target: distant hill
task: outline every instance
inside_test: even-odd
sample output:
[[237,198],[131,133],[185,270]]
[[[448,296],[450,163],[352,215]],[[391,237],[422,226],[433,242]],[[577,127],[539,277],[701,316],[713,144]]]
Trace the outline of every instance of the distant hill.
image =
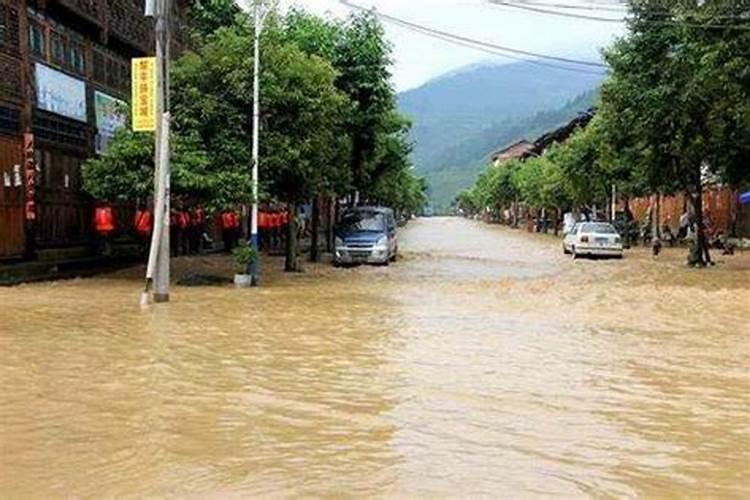
[[447,207],[457,192],[471,185],[485,164],[487,156],[494,150],[522,137],[531,139],[561,124],[592,105],[595,95],[593,91],[601,82],[602,76],[564,71],[523,62],[504,65],[477,65],[440,77],[416,89],[402,93],[399,97],[400,110],[414,120],[413,135],[415,146],[413,157],[417,172],[428,178],[433,205],[439,210]]

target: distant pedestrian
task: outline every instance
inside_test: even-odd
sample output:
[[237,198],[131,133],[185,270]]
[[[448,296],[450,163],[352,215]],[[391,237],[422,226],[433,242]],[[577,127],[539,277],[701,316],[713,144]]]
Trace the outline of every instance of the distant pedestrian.
[[206,219],[205,212],[200,205],[196,205],[190,212],[189,222],[190,226],[188,232],[189,253],[194,254],[200,253],[201,249],[201,245],[205,231]]
[[239,235],[239,227],[240,227],[238,214],[231,210],[227,210],[222,213],[221,219],[222,223],[222,233],[224,244],[224,248],[226,252],[231,252],[236,245]]
[[99,241],[99,251],[101,255],[108,256],[112,255],[112,237],[115,231],[115,219],[112,206],[108,204],[99,204],[95,209],[94,225]]
[[147,208],[142,208],[137,210],[135,214],[134,225],[135,232],[140,246],[142,255],[147,257],[149,249],[151,236],[153,228],[153,212]]

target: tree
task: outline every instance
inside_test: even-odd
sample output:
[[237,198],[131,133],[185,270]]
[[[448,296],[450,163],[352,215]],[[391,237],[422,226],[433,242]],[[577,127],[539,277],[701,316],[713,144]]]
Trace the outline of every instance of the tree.
[[391,122],[392,114],[396,107],[395,92],[390,81],[391,47],[385,38],[383,27],[372,13],[353,14],[345,25],[342,38],[336,53],[334,66],[339,72],[337,87],[347,94],[354,105],[353,111],[347,124],[352,145],[352,152],[350,162],[354,189],[364,190],[370,183],[378,142],[378,137]]
[[[687,193],[693,208],[697,237],[688,259],[689,264],[706,265],[708,248],[704,232],[702,196],[706,174],[710,172],[727,181],[735,182],[750,175],[747,167],[750,121],[748,117],[748,68],[750,63],[746,49],[750,41],[748,31],[721,27],[734,23],[748,25],[743,19],[749,8],[730,1],[708,3],[701,5],[650,0],[633,0],[632,5],[633,16],[628,34],[604,54],[612,69],[612,75],[602,88],[601,116],[606,125],[608,145],[616,155],[632,159],[635,175],[643,179],[650,188],[666,192],[681,190]],[[735,17],[725,17],[732,12]]]
[[242,11],[235,0],[192,0],[188,9],[188,17],[194,30],[200,37],[204,38],[209,36],[222,27],[227,27],[231,26],[235,23],[238,16],[242,15]]
[[[294,10],[288,17],[269,17],[262,42],[261,99],[263,137],[260,154],[261,197],[288,203],[294,214],[298,205],[324,195],[332,196],[350,192],[354,188],[404,211],[416,211],[424,202],[424,183],[413,176],[409,159],[408,124],[395,110],[395,94],[389,80],[388,68],[390,49],[384,39],[382,28],[371,15],[355,16],[345,23],[329,21]],[[181,57],[172,67],[172,106],[174,145],[173,192],[187,194],[214,208],[226,208],[251,201],[249,189],[252,97],[251,85],[253,28],[247,16],[235,15],[231,23],[220,3],[201,2],[212,30],[197,50]],[[152,190],[153,148],[151,135],[121,131],[106,154],[86,165],[85,174],[87,190],[99,198],[128,199],[148,196]],[[292,216],[288,241],[286,269],[296,270],[296,219]]]

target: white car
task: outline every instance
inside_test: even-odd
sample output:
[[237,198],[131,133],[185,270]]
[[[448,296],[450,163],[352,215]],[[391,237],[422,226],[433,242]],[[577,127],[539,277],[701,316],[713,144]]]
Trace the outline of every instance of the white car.
[[592,256],[605,256],[619,258],[623,258],[623,244],[620,236],[612,224],[604,222],[579,222],[564,236],[563,245],[563,250],[565,254],[572,254],[574,259],[583,255]]

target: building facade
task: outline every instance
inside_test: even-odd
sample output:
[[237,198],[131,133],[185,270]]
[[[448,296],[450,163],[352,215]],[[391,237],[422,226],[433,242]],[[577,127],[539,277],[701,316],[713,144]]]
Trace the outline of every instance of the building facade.
[[[0,259],[33,258],[37,253],[48,249],[71,248],[91,249],[94,241],[92,224],[93,201],[81,188],[81,164],[88,158],[103,151],[115,130],[126,123],[122,110],[130,97],[130,59],[153,54],[154,36],[153,20],[144,15],[144,0],[0,0],[0,182]],[[180,22],[183,5],[178,3],[175,7],[176,53],[184,44],[184,31]]]

